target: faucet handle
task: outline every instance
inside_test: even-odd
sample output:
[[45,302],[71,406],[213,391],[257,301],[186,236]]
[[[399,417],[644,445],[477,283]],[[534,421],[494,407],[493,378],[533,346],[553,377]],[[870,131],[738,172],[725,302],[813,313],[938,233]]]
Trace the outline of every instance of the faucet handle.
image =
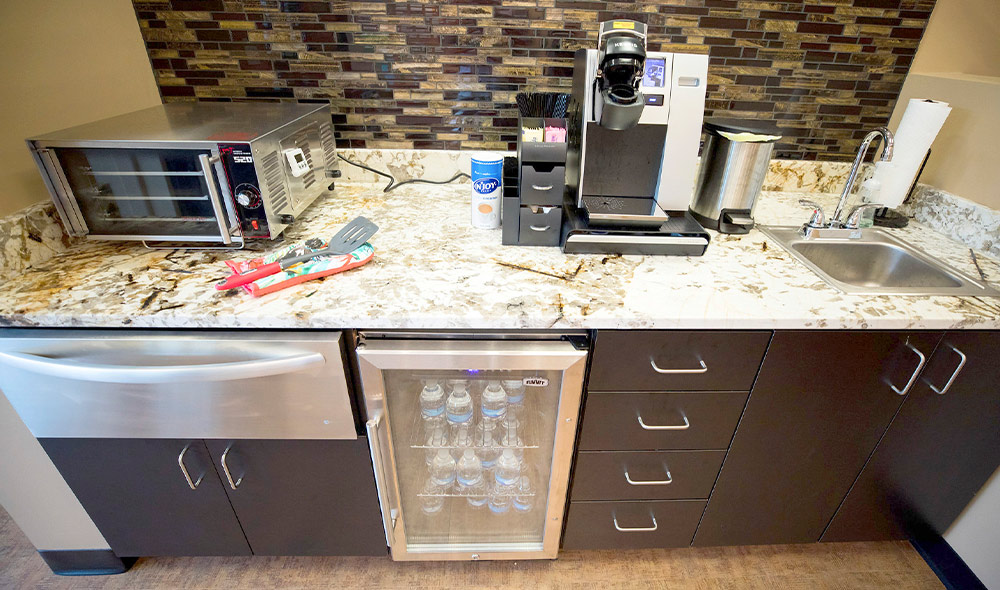
[[806,199],[799,200],[799,204],[813,209],[813,212],[809,220],[806,224],[806,227],[811,228],[826,228],[826,219],[825,214],[821,206],[816,202]]
[[859,229],[860,225],[861,217],[864,211],[871,208],[885,208],[884,204],[865,203],[857,206],[851,209],[843,226],[844,229],[854,230],[855,229]]

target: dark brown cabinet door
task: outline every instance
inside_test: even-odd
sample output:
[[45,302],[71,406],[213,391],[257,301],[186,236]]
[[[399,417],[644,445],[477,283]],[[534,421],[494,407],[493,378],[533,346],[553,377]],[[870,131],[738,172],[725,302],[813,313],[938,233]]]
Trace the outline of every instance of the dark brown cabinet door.
[[1000,348],[1000,332],[948,332],[872,456],[824,535],[823,541],[879,540],[903,538],[929,531],[942,535],[1000,463],[1000,365],[997,361]]
[[211,440],[207,442],[217,469],[254,554],[265,555],[387,555],[387,549],[367,439],[353,440]]
[[[188,556],[250,555],[250,550],[203,441],[196,440],[155,439],[40,439],[41,444],[117,556],[183,555]],[[191,479],[190,485],[180,464]]]
[[774,336],[693,543],[697,546],[817,542],[905,397],[892,390],[902,390],[920,366],[920,355],[930,356],[942,334],[936,332],[777,332]]

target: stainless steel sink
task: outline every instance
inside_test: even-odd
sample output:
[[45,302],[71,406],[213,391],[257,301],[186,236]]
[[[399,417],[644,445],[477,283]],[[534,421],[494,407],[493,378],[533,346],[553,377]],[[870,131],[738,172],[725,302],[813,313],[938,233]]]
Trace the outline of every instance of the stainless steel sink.
[[799,226],[757,226],[832,286],[845,293],[854,294],[943,295],[968,296],[1000,296],[1000,292],[931,257],[881,229],[873,228],[862,230],[862,238],[803,238]]

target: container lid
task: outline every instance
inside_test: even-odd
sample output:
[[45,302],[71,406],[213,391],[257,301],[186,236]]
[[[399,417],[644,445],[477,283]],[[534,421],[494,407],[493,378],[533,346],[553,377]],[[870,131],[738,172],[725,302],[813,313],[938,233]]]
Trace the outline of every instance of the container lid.
[[503,162],[503,155],[492,152],[477,152],[471,157],[471,161],[480,164],[498,164]]
[[[773,142],[781,138],[781,130],[770,121],[749,119],[717,118],[705,118],[704,126],[705,130],[720,135],[737,135],[748,134],[754,136],[770,136],[766,139],[762,138],[756,141]],[[745,139],[739,138],[735,141],[755,141],[754,139]]]

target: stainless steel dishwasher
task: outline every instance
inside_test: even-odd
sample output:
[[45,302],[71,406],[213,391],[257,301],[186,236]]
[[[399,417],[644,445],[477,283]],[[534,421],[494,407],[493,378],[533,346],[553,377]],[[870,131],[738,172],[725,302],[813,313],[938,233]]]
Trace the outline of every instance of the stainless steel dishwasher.
[[[7,449],[9,455],[0,468],[0,489],[13,517],[39,543],[39,552],[56,573],[113,573],[124,568],[118,557],[153,555],[275,555],[384,554],[385,548],[367,442],[360,434],[344,370],[342,336],[339,332],[53,330],[0,329],[0,389],[24,424],[38,442]],[[52,486],[53,463],[75,497],[61,492],[55,505],[32,511],[39,503],[19,500],[39,494],[38,486]],[[81,543],[73,533],[89,516],[108,544],[91,534]],[[67,527],[64,518],[47,514],[74,516],[76,528]],[[327,497],[337,497],[336,509],[328,509]]]

